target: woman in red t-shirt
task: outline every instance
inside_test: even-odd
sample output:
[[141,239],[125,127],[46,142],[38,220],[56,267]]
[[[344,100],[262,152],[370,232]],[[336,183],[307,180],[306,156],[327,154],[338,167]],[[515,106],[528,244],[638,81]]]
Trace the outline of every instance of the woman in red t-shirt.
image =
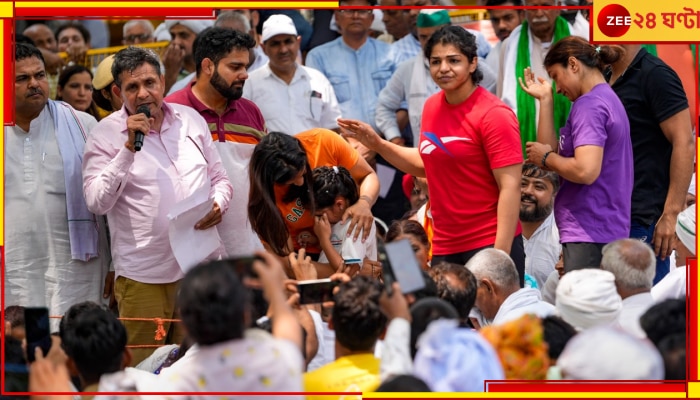
[[374,150],[400,170],[417,177],[427,177],[434,228],[432,247],[434,263],[445,261],[464,265],[478,251],[492,246],[510,254],[519,270],[522,287],[524,274],[524,252],[519,220],[521,168],[523,159],[517,118],[509,107],[478,84],[483,76],[478,67],[475,37],[460,26],[445,26],[436,31],[425,45],[424,53],[429,62],[431,76],[442,90],[429,98],[424,105],[418,148],[405,148],[381,139],[369,125],[360,121],[339,119],[338,124],[370,149]]

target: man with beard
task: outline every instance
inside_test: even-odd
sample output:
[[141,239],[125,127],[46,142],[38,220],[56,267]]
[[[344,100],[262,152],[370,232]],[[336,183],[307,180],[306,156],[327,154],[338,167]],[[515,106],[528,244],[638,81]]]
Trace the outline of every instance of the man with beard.
[[559,233],[552,213],[554,198],[559,188],[559,178],[556,173],[543,170],[534,164],[528,162],[524,164],[522,169],[521,190],[520,219],[525,252],[525,269],[526,275],[530,275],[537,283],[538,288],[543,288],[550,273],[554,270],[561,251],[561,245],[559,241]]
[[296,62],[296,56],[299,51],[301,39],[291,18],[282,14],[270,15],[263,25],[262,34],[263,48],[270,61],[265,66],[251,73],[247,83],[244,88],[244,97],[259,105],[269,130],[293,135],[318,127],[339,131],[336,121],[340,116],[340,111],[334,90],[327,78],[318,70],[300,65]]
[[[5,126],[6,165],[5,178],[6,187],[5,198],[5,304],[29,307],[48,307],[50,315],[62,315],[76,302],[89,300],[101,302],[103,284],[109,263],[106,232],[103,220],[89,211],[83,197],[81,171],[83,147],[88,133],[98,123],[91,115],[73,109],[67,103],[50,101],[47,77],[42,54],[35,46],[17,42],[15,50],[15,126]],[[54,319],[53,327],[58,328],[58,321]]]
[[[514,29],[501,46],[500,64],[498,76],[498,96],[515,111],[519,121],[523,153],[525,155],[525,143],[536,141],[536,129],[539,118],[539,103],[525,95],[518,83],[518,77],[522,78],[526,67],[530,67],[534,75],[552,81],[544,67],[544,59],[552,45],[562,38],[567,36],[574,35],[589,40],[589,24],[579,13],[575,24],[571,24],[561,17],[559,9],[545,9],[544,6],[556,6],[556,0],[524,0],[524,5],[533,7],[525,11],[525,20],[521,25]],[[554,118],[556,132],[567,122],[571,101],[561,94],[557,94],[555,89],[554,102]]]
[[254,147],[266,133],[265,123],[262,113],[254,103],[242,97],[244,83],[248,78],[247,67],[250,61],[249,50],[255,46],[255,42],[248,34],[224,28],[214,27],[204,31],[198,36],[194,45],[197,76],[195,81],[185,88],[166,97],[167,102],[177,103],[189,106],[197,110],[208,123],[213,139],[232,184],[235,188],[231,205],[234,204],[224,216],[218,228],[228,256],[247,255],[264,248],[248,222],[247,209],[249,191],[248,166]]

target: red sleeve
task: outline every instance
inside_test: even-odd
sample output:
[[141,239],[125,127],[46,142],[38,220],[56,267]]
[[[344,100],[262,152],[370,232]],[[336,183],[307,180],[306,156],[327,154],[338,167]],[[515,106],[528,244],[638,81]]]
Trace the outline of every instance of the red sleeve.
[[481,131],[483,146],[489,161],[489,165],[492,170],[524,162],[523,161],[522,147],[517,117],[511,109],[504,105],[497,105],[486,112],[481,122]]

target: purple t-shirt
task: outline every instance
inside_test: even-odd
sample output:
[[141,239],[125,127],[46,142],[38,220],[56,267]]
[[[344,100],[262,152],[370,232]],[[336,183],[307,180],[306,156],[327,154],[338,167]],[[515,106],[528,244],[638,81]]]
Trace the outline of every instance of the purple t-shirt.
[[562,243],[578,242],[595,243],[608,243],[615,240],[629,237],[631,214],[631,197],[633,186],[633,161],[629,123],[625,109],[618,97],[608,84],[602,83],[580,97],[573,103],[569,117],[564,127],[560,131],[559,154],[565,157],[573,157],[575,148],[580,146],[591,145],[603,147],[602,167],[599,177],[590,185],[578,184],[562,179],[561,187],[554,202],[554,212]]

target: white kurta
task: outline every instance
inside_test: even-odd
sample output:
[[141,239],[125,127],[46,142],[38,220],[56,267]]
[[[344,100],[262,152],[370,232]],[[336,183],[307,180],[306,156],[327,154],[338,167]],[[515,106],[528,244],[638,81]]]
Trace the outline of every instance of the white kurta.
[[[100,257],[85,262],[71,259],[67,217],[66,192],[63,163],[56,138],[55,127],[47,106],[31,123],[29,133],[18,126],[5,128],[5,306],[16,305],[49,308],[50,315],[62,315],[75,303],[86,301],[101,302],[103,284],[109,262],[109,255],[104,224],[100,225]],[[86,113],[76,112],[88,131],[97,124],[94,118]],[[57,330],[58,319],[53,319],[52,330]]]

